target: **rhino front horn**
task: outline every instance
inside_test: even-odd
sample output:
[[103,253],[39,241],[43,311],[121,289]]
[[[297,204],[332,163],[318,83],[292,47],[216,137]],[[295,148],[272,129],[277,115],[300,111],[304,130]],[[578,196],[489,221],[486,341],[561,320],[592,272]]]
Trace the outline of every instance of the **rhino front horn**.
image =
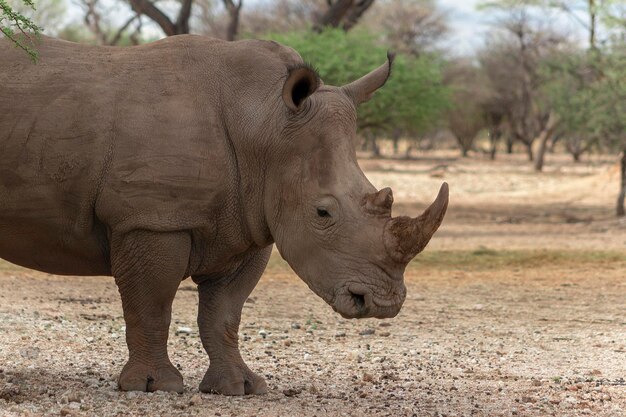
[[395,262],[400,263],[407,264],[410,260],[424,249],[442,222],[447,209],[449,197],[448,183],[443,183],[441,187],[438,195],[434,202],[417,218],[412,218],[405,216],[393,218],[386,223],[383,236],[385,247],[388,254]]

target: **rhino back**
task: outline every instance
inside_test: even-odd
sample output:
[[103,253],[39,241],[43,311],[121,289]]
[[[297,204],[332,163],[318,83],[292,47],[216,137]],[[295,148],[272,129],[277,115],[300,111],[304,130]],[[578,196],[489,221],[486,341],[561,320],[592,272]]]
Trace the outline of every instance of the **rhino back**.
[[[267,117],[254,111],[267,101],[268,91],[259,90],[259,76],[272,77],[266,84],[270,88],[282,74],[286,65],[300,58],[294,52],[271,43],[240,42],[234,47],[223,42],[200,37],[189,36],[171,38],[148,45],[126,49],[86,46],[45,38],[39,47],[40,61],[36,66],[6,43],[0,42],[0,68],[0,194],[0,256],[24,265],[59,273],[109,273],[108,238],[112,230],[122,231],[137,228],[161,231],[203,229],[209,236],[225,213],[236,213],[239,171],[236,154],[246,147],[240,124],[248,125],[250,130],[261,128],[253,125]],[[247,97],[243,102],[236,97],[238,92]],[[17,235],[21,244],[10,243]]]

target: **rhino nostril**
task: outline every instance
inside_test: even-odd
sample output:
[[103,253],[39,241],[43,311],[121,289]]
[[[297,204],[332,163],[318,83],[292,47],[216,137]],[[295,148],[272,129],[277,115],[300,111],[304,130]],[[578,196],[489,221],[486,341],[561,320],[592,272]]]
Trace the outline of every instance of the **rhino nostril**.
[[357,294],[350,291],[350,294],[355,305],[359,310],[363,309],[365,306],[365,296],[361,294]]

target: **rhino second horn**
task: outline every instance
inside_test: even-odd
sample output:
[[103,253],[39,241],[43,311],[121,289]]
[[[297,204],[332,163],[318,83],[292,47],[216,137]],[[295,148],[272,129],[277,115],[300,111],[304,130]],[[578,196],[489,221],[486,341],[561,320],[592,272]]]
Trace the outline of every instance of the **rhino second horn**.
[[368,194],[365,197],[362,204],[364,205],[366,211],[371,214],[378,215],[385,215],[390,216],[393,202],[393,195],[392,190],[388,187],[374,193]]
[[412,218],[405,216],[393,218],[386,223],[383,235],[384,243],[388,254],[394,262],[406,264],[415,256],[423,250],[439,227],[443,220],[447,209],[449,197],[448,183],[443,183],[441,187],[438,195],[434,202],[417,218]]

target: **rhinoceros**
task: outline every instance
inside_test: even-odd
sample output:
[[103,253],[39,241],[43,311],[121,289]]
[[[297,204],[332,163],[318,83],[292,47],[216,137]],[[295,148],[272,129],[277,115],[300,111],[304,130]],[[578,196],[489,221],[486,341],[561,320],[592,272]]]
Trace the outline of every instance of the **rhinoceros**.
[[7,41],[0,41],[0,257],[19,265],[54,274],[114,277],[121,296],[129,355],[118,381],[120,390],[183,392],[183,377],[168,359],[167,344],[173,299],[181,281],[191,276],[199,292],[198,323],[201,340],[210,360],[199,391],[235,395],[266,393],[267,383],[245,365],[238,348],[238,329],[243,305],[263,273],[274,245],[298,276],[344,318],[395,317],[405,300],[404,270],[408,262],[425,247],[443,220],[448,202],[448,187],[444,182],[433,204],[417,218],[391,216],[393,197],[390,188],[377,190],[360,170],[355,152],[357,106],[370,98],[389,78],[393,57],[356,81],[340,87],[325,85],[316,72],[292,49],[271,41],[249,40],[230,42],[186,34],[130,48],[89,46],[43,37],[38,46],[40,60],[36,65]]

